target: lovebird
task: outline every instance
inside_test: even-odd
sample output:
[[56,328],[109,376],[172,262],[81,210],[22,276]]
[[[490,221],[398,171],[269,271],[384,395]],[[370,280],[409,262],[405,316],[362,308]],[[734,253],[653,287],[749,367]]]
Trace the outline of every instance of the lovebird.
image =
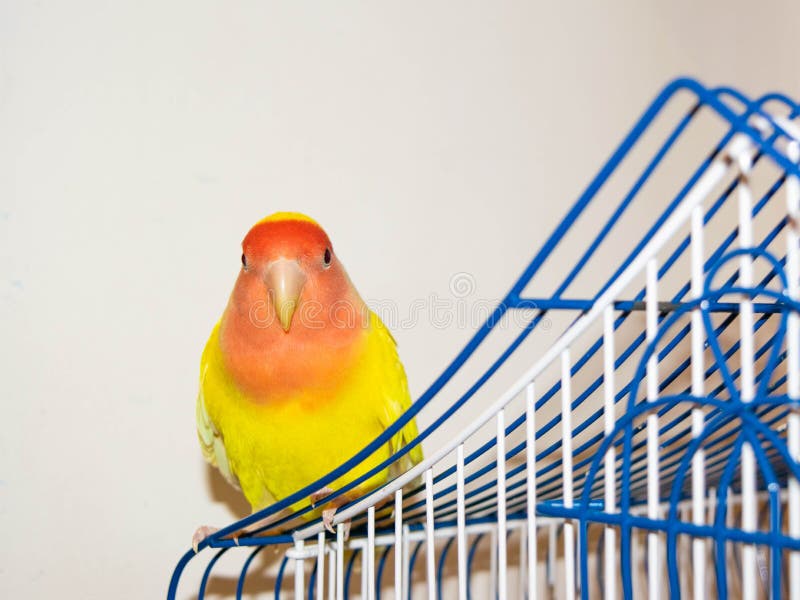
[[[254,512],[284,498],[315,481],[356,454],[398,418],[411,404],[406,375],[391,333],[359,295],[335,253],[328,235],[316,221],[300,213],[279,212],[257,222],[243,239],[240,271],[224,313],[213,329],[202,354],[196,412],[197,433],[204,458],[221,472],[229,483],[242,491]],[[395,451],[417,437],[417,425],[412,419],[385,445],[362,464],[331,484],[336,490],[384,461]],[[422,450],[418,444],[389,469],[380,471],[351,492],[351,497],[361,496],[422,460]],[[337,507],[352,498],[338,498],[321,514],[329,530]],[[192,538],[195,551],[199,542],[217,529],[201,526]],[[324,487],[310,497],[315,504],[333,490]]]

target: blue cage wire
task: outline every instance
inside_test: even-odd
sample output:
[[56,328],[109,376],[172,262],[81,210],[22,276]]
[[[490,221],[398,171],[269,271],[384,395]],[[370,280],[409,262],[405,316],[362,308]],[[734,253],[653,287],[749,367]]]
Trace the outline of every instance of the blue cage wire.
[[[405,415],[347,463],[288,498],[219,531],[179,559],[171,580],[167,598],[204,597],[222,562],[237,554],[235,598],[241,598],[259,553],[269,546],[277,553],[262,581],[277,598],[430,598],[639,597],[800,598],[800,145],[800,105],[782,94],[769,94],[753,100],[733,88],[707,88],[689,78],[671,82],[654,100],[469,342]],[[439,431],[448,433],[423,463],[336,512],[336,535],[301,517],[312,510],[308,496],[349,472],[428,405],[438,409],[415,442],[334,494],[344,494]],[[459,376],[512,313],[520,327],[462,380]],[[514,382],[495,392],[490,385],[511,364]],[[200,589],[179,586],[189,566],[197,571]],[[626,219],[634,219],[639,236],[617,235]],[[466,426],[451,424],[467,409],[472,416]],[[292,515],[286,510],[299,501],[306,503]],[[531,345],[537,334],[549,341]]]

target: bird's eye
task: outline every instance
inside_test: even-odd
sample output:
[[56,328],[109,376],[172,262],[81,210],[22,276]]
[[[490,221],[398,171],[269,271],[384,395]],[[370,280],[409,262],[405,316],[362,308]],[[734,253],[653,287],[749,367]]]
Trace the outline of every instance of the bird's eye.
[[247,269],[247,260],[245,254],[242,254],[241,259],[242,265],[244,269]]
[[323,259],[323,263],[325,267],[329,267],[331,263],[331,259],[332,257],[330,248],[326,248],[324,254]]

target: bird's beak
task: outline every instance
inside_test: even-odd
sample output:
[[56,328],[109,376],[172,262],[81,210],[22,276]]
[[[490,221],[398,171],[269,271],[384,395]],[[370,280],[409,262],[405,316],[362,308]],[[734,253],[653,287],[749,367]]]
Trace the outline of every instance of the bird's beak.
[[283,258],[272,261],[265,273],[265,280],[269,295],[273,303],[276,314],[285,332],[289,331],[294,313],[297,307],[302,290],[306,280],[306,276],[297,261]]

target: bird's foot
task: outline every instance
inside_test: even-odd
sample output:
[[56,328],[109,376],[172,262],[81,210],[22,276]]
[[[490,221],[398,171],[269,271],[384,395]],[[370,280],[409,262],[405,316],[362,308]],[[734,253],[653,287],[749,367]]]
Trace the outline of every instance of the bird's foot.
[[336,512],[336,507],[331,509],[327,509],[322,511],[322,518],[325,529],[332,533],[336,533],[333,527],[333,519]]
[[[192,537],[192,547],[196,554],[200,543],[201,543],[209,536],[219,531],[219,528],[211,526],[200,526],[195,532]],[[249,534],[247,530],[241,530],[232,535],[226,536],[226,539],[230,539],[238,546],[240,537],[245,537]]]
[[310,502],[312,507],[315,507],[319,502],[321,500],[332,494],[334,490],[331,488],[326,486],[315,492],[310,495]]
[[[333,526],[333,521],[337,508],[322,510],[322,518],[325,529],[334,534],[337,533],[336,532]],[[351,525],[351,521],[349,519],[342,523],[343,529],[344,539],[348,540]]]
[[219,531],[219,528],[211,526],[199,526],[192,536],[192,547],[196,554],[198,551],[199,544],[209,536]]

